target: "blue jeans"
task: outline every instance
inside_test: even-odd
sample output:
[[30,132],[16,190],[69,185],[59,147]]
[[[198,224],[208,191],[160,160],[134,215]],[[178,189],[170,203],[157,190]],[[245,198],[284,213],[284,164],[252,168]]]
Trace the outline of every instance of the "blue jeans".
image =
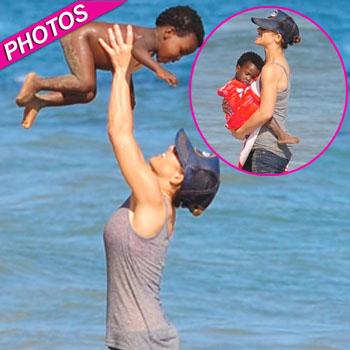
[[251,151],[244,165],[243,170],[255,173],[262,174],[273,174],[280,173],[284,172],[286,167],[289,162],[289,160],[285,158],[279,156],[269,151],[262,149],[256,149]]

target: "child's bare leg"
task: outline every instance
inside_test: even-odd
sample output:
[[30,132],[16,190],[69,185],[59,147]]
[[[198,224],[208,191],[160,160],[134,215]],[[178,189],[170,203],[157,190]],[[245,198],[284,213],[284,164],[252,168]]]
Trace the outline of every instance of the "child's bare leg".
[[35,83],[36,77],[36,73],[32,72],[27,75],[20,91],[16,98],[16,102],[18,106],[24,106],[27,101],[28,103],[30,99],[33,98],[36,91]]
[[32,126],[40,110],[45,107],[52,106],[61,106],[74,104],[81,103],[87,103],[93,100],[95,96],[95,93],[88,93],[80,95],[76,94],[67,95],[60,92],[51,92],[44,95],[35,95],[33,99],[26,104],[23,115],[22,126],[27,129]]
[[43,78],[34,73],[29,73],[16,99],[17,104],[22,107],[34,98],[35,94],[41,90],[47,90],[56,91],[68,94],[76,94],[83,97],[85,94],[94,92],[96,88],[96,72],[93,54],[88,42],[87,38],[73,39],[69,37],[62,39],[62,44],[67,62],[71,70],[72,74],[50,78]]
[[[40,110],[45,107],[54,106],[62,106],[83,103],[87,103],[93,100],[96,95],[96,91],[92,91],[82,94],[65,94],[61,92],[53,92],[41,95],[36,94],[29,102],[25,104],[25,109],[23,115],[22,126],[27,129],[32,126]],[[135,101],[134,86],[132,82],[130,87],[131,93],[131,101],[130,101],[132,109],[134,109],[136,103]]]
[[56,91],[64,93],[76,94],[78,96],[83,96],[84,94],[93,92],[95,89],[96,80],[92,80],[88,81],[80,80],[74,75],[61,76],[52,78],[43,78],[39,77],[36,73],[29,73],[27,76],[25,81],[19,94],[16,99],[17,104],[20,106],[24,106],[34,98],[36,93],[41,90],[49,90]]
[[274,118],[271,118],[265,125],[275,134],[277,138],[277,142],[280,144],[297,144],[301,141],[300,140],[299,138],[289,134],[285,132]]

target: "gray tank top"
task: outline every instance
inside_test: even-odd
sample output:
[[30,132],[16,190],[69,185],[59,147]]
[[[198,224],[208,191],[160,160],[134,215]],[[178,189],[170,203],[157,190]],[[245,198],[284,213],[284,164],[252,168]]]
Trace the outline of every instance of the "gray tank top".
[[132,228],[129,219],[129,210],[130,198],[112,215],[104,230],[104,240],[107,264],[107,319],[106,342],[107,346],[118,349],[130,350],[163,349],[176,350],[180,348],[178,334],[176,328],[168,322],[162,308],[160,300],[160,283],[169,241],[168,225],[169,213],[167,208],[165,225],[157,235],[149,239],[140,237]]
[[[292,155],[290,146],[284,145],[279,145],[275,136],[270,130],[269,128],[264,125],[261,128],[253,147],[253,149],[264,149],[269,151],[283,158],[290,160]],[[290,91],[290,77],[285,67],[278,63],[274,62],[277,65],[281,67],[284,71],[287,77],[288,81],[288,85],[286,89],[282,91],[277,93],[275,108],[273,114],[273,116],[283,130],[286,130],[286,121],[288,113],[288,102]],[[260,90],[260,78],[258,81],[258,87]]]

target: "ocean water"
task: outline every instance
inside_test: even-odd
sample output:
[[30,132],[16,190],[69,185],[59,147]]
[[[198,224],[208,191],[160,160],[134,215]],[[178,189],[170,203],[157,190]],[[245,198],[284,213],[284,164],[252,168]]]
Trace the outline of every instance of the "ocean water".
[[[294,350],[350,350],[350,191],[349,187],[350,127],[347,115],[339,135],[324,155],[303,170],[278,178],[261,178],[239,173],[222,162],[222,185],[214,203],[202,217],[194,218],[186,210],[179,210],[175,236],[170,247],[162,285],[162,299],[168,318],[179,328],[183,349]],[[26,73],[33,70],[44,76],[63,74],[67,72],[59,44],[54,43],[0,72],[0,107],[1,111],[0,134],[0,338],[0,349],[51,350],[90,349],[104,349],[106,280],[102,234],[105,223],[129,193],[116,165],[106,136],[106,115],[110,84],[110,73],[98,73],[98,95],[95,101],[89,104],[43,110],[33,128],[28,131],[20,127],[22,111],[15,106],[14,100]],[[135,113],[136,136],[147,158],[161,152],[171,143],[178,128],[184,127],[197,146],[206,147],[196,130],[190,112],[188,96],[188,82],[194,55],[168,67],[179,76],[180,84],[176,89],[169,88],[149,71],[143,69],[135,75],[137,106]],[[323,0],[317,3],[310,1],[280,2],[305,14],[321,25],[336,42],[349,72],[350,58],[350,44],[349,5],[347,1],[329,2]],[[69,1],[44,2],[3,0],[0,4],[0,41],[28,25],[66,5]],[[126,4],[101,18],[101,20],[152,26],[160,10],[179,2],[130,0]],[[271,1],[227,1],[214,2],[205,1],[187,1],[203,16],[207,34],[221,21],[236,12],[252,6],[276,4]],[[319,74],[312,77],[320,90],[324,88],[322,76],[327,75],[330,66],[322,66],[317,52],[301,60],[304,66],[320,66]],[[298,119],[303,112],[304,123],[315,112],[299,101],[295,90],[293,115]],[[320,112],[327,117],[326,139],[333,132],[340,113],[332,113],[320,108]],[[303,141],[312,140],[312,135],[303,135],[298,123],[290,121],[291,130],[302,137]]]

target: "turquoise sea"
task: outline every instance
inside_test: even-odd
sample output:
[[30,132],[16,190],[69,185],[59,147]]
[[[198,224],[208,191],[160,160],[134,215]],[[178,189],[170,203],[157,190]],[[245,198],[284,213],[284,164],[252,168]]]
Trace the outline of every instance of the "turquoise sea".
[[[175,235],[170,246],[162,287],[162,301],[168,317],[179,329],[184,350],[350,350],[350,165],[350,125],[348,114],[339,135],[324,155],[303,170],[281,177],[257,177],[243,174],[222,163],[222,185],[214,203],[202,217],[194,218],[187,211],[179,210]],[[104,349],[106,280],[102,233],[105,224],[113,212],[129,194],[115,163],[106,134],[106,116],[111,74],[103,72],[98,73],[98,97],[90,104],[43,110],[32,130],[23,130],[20,125],[22,111],[16,107],[14,100],[26,73],[33,70],[44,76],[65,74],[67,70],[60,47],[57,42],[0,71],[0,151],[0,349],[47,350]],[[180,84],[176,89],[169,88],[146,69],[135,74],[137,105],[135,116],[136,136],[147,157],[161,152],[172,142],[178,128],[184,127],[197,146],[207,147],[194,126],[188,101],[188,84],[194,54],[168,67],[179,76]],[[202,15],[207,34],[221,21],[238,11],[258,5],[277,5],[290,7],[305,14],[321,25],[334,40],[350,73],[350,4],[344,0],[331,3],[327,1],[228,1],[186,1]],[[0,5],[0,41],[70,3],[65,0],[39,2],[32,0],[1,0]],[[129,0],[125,5],[104,16],[99,20],[152,26],[159,11],[180,3],[171,0],[156,1]],[[298,75],[319,64],[320,73],[312,76],[315,86],[323,88],[328,66],[320,64],[317,52],[304,61]],[[314,113],[305,107],[305,120]],[[303,111],[303,105],[296,105],[299,111]]]

